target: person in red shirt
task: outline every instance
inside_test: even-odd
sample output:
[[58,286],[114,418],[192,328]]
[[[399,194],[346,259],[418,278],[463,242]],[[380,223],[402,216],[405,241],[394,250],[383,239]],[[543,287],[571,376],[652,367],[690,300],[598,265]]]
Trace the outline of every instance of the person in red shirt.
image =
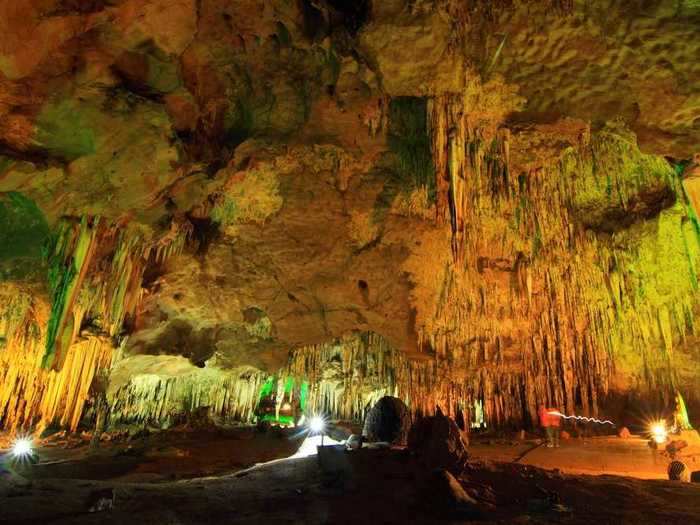
[[552,436],[552,443],[553,447],[560,448],[560,436],[561,418],[558,409],[554,408],[549,408],[547,409],[550,420],[550,432]]
[[543,403],[539,408],[538,413],[540,424],[544,429],[547,441],[547,448],[559,447],[560,427],[561,422],[558,414],[558,410],[554,408],[546,408]]

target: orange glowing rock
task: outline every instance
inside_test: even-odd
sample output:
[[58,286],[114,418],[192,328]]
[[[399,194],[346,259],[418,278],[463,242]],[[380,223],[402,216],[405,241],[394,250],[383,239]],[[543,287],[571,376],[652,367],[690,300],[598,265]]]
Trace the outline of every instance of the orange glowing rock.
[[627,439],[631,437],[631,434],[627,427],[623,427],[619,430],[618,435],[618,437],[623,439]]

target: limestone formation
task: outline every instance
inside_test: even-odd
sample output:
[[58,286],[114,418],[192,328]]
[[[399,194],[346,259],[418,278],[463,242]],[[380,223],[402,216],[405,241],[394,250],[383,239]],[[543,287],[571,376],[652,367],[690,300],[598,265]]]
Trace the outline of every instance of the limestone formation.
[[[398,0],[348,3],[326,0],[128,0],[98,1],[28,0],[0,3],[0,427],[15,430],[103,425],[168,426],[203,413],[214,422],[254,421],[261,396],[340,419],[360,421],[383,396],[399,397],[413,417],[430,417],[438,411],[469,426],[479,416],[490,427],[532,428],[541,403],[568,412],[617,419],[622,398],[668,405],[680,391],[692,419],[700,413],[697,337],[700,225],[698,221],[697,146],[700,142],[699,28],[697,2],[518,1]],[[106,412],[92,382],[106,376]]]

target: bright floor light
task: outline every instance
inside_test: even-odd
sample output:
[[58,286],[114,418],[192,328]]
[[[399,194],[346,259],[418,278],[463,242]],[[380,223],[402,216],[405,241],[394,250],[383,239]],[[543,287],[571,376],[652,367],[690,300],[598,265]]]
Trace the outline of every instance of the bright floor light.
[[324,437],[320,435],[316,435],[314,436],[310,436],[305,439],[296,453],[288,458],[290,459],[301,458],[316,455],[318,446],[344,444],[344,441],[336,441],[329,437]]
[[25,438],[20,438],[15,441],[12,450],[12,455],[16,458],[22,458],[28,456],[32,454],[32,440]]
[[665,423],[663,422],[657,422],[651,425],[651,430],[652,438],[655,442],[659,444],[663,443],[667,440],[668,434]]
[[309,424],[309,429],[314,433],[322,433],[325,428],[325,422],[321,416],[315,416],[310,419]]

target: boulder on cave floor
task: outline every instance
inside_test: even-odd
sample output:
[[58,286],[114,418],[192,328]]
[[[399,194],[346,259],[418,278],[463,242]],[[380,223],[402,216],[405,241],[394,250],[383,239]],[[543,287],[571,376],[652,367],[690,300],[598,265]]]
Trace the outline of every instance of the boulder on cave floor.
[[408,438],[408,447],[413,452],[428,466],[434,468],[442,468],[452,470],[459,470],[468,457],[467,446],[460,430],[454,420],[438,412],[436,415],[420,419],[411,428]]
[[380,399],[368,413],[365,419],[363,431],[363,436],[369,441],[379,441],[397,445],[406,445],[408,434],[411,424],[410,414],[404,402],[398,398],[389,396],[385,396]]

